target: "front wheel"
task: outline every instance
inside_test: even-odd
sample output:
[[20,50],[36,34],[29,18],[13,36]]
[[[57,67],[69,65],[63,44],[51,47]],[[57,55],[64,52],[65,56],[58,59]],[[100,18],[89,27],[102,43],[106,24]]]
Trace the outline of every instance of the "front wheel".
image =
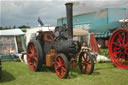
[[94,62],[93,57],[90,53],[85,51],[86,52],[81,52],[79,58],[79,66],[82,73],[87,74],[92,74],[94,69]]
[[27,50],[27,59],[28,65],[30,69],[30,70],[35,71],[40,71],[42,66],[43,55],[43,51],[42,51],[40,43],[36,40],[31,40],[28,45]]
[[61,53],[57,55],[55,59],[55,69],[56,73],[59,78],[67,78],[68,77],[69,69],[69,63],[67,58],[66,55],[65,55]]

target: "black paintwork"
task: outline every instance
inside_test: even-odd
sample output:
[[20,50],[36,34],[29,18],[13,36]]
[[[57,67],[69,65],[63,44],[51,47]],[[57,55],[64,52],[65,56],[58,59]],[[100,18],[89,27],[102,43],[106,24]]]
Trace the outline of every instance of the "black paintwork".
[[42,32],[39,32],[39,36],[38,34],[37,38],[41,44],[42,45],[42,49],[43,49],[45,53],[44,54],[50,53],[49,52],[51,48],[52,50],[52,48],[56,50],[57,53],[63,53],[67,55],[71,54],[75,54],[79,52],[81,47],[80,43],[75,41],[73,41],[73,29],[72,25],[73,27],[72,22],[72,5],[74,4],[70,3],[66,3],[68,4],[64,4],[66,5],[67,15],[67,21],[68,25],[66,25],[69,27],[65,27],[67,26],[65,25],[62,27],[63,26],[58,26],[55,28],[55,32],[49,35],[56,37],[54,38],[56,39],[51,42],[45,41],[43,40],[44,36]]

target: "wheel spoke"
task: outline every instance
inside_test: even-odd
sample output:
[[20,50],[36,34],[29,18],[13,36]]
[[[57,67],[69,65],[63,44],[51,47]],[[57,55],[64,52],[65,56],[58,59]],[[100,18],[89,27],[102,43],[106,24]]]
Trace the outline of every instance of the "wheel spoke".
[[64,76],[64,72],[61,68],[61,72],[62,76]]
[[58,61],[54,62],[58,65],[60,65],[60,63]]
[[123,58],[124,60],[124,55],[121,59],[122,60],[118,62],[122,63]]
[[30,60],[30,57],[27,57],[27,61],[30,62],[31,58]]
[[85,64],[88,58],[88,55],[86,55],[86,58],[85,56],[83,57],[84,59]]
[[34,57],[34,60],[37,61],[38,61],[37,57]]
[[124,58],[125,64],[127,64],[125,57],[124,55],[121,60],[121,63]]
[[34,47],[32,51],[33,56],[36,56],[36,49]]
[[57,70],[59,69],[59,65],[56,64],[55,67],[56,71]]
[[34,56],[31,54],[27,54],[30,58]]
[[124,34],[123,41],[123,46],[125,43],[125,36]]
[[114,52],[114,56],[117,56],[117,54],[121,53],[119,50],[118,52]]
[[121,44],[120,39],[118,37],[118,41],[121,46]]
[[58,58],[60,65],[62,62],[59,56]]
[[121,56],[121,53],[120,52],[118,59],[116,56],[117,59],[117,61],[118,63]]
[[90,69],[87,64],[87,69],[89,73],[90,71]]
[[61,63],[61,67],[65,67],[65,66],[64,62],[62,65]]
[[86,62],[88,65],[91,61],[89,57],[88,55],[88,60]]
[[114,51],[117,50],[121,49],[119,48],[114,48]]
[[85,55],[82,56],[82,57],[84,60],[85,62],[86,60]]
[[63,66],[62,69],[63,71],[67,71],[66,70]]
[[88,64],[88,66],[91,66],[91,64]]
[[56,67],[56,71],[57,75],[60,75],[60,73]]
[[119,40],[122,41],[123,40],[121,35],[119,34],[118,33],[119,37]]
[[120,47],[120,44],[113,42],[111,43],[113,44]]

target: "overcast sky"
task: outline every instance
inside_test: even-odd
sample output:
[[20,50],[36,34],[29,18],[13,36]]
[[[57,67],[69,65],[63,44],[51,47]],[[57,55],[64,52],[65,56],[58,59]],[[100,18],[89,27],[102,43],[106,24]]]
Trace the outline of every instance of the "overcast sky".
[[[38,21],[37,23],[38,16],[40,17],[44,24],[50,24],[52,26],[56,26],[57,21],[57,17],[58,18],[66,16],[65,3],[68,2],[74,2],[74,7],[73,11],[74,15],[82,13],[85,13],[94,11],[106,8],[127,8],[128,10],[128,0],[0,0],[0,26],[12,26],[12,28],[15,24],[17,27],[23,25],[29,25],[30,27],[34,27],[38,26]],[[127,14],[128,16],[128,11]]]

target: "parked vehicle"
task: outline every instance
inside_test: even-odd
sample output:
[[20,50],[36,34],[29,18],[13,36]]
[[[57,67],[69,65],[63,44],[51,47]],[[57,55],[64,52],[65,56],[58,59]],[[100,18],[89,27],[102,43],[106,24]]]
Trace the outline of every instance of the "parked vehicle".
[[120,68],[127,69],[128,69],[128,20],[124,20],[124,22],[122,22],[121,27],[123,28],[119,28],[113,32],[110,38],[109,43],[109,54],[112,61],[114,65]]
[[[79,42],[77,41],[73,41],[73,35],[72,18],[72,3],[68,3],[66,4],[67,14],[67,18],[68,28],[65,26],[57,26],[54,33],[51,31],[39,31],[35,38],[34,38],[28,43],[27,52],[27,57],[28,65],[30,69],[31,70],[36,71],[40,71],[42,68],[42,64],[48,66],[46,67],[50,67],[54,66],[55,70],[56,73],[59,78],[66,78],[68,77],[69,69],[70,66],[74,67],[77,65],[79,65],[81,72],[85,74],[92,74],[94,69],[94,63],[92,55],[88,52],[84,51],[80,52],[81,46]],[[76,57],[80,56],[79,57],[79,58]],[[79,56],[78,54],[79,52]]]

